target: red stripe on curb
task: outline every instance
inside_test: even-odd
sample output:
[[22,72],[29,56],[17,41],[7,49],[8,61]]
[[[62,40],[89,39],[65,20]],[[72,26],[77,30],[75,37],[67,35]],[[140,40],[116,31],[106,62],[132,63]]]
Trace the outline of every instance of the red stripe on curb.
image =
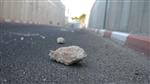
[[149,37],[139,36],[133,35],[129,35],[127,39],[126,44],[128,47],[132,48],[137,51],[144,53],[146,55],[150,56],[150,38]]
[[110,38],[112,34],[112,32],[110,31],[105,31],[104,33],[104,37],[109,37]]
[[4,22],[4,18],[2,17],[0,17],[0,23],[3,23]]

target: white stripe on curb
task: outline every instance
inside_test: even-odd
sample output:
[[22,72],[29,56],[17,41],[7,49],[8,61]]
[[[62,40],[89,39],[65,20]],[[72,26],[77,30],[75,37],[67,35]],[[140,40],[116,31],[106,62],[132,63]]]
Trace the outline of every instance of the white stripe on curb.
[[29,21],[29,24],[32,24],[32,21]]
[[18,20],[14,21],[17,23],[20,23],[20,21]]
[[28,22],[24,21],[22,22],[25,24]]
[[103,29],[99,30],[100,31],[100,35],[103,37],[104,36],[104,32],[107,30],[101,30]]
[[5,19],[5,22],[11,22],[11,20],[9,19]]
[[98,29],[95,29],[95,32],[98,32]]
[[127,38],[129,35],[130,34],[119,32],[112,32],[111,39],[120,44],[123,45],[126,43]]

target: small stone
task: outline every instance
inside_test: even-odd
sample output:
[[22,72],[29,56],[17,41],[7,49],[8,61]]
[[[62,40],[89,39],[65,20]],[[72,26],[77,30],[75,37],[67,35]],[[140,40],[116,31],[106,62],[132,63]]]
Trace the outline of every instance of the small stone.
[[46,37],[41,35],[40,37],[43,39],[47,38]]
[[62,37],[58,37],[57,39],[57,43],[60,44],[64,44],[65,42],[64,38]]
[[148,79],[150,82],[150,76],[149,74]]
[[44,78],[43,81],[46,81],[46,78]]
[[13,40],[16,41],[16,39]]
[[68,47],[61,47],[57,49],[54,51],[51,50],[49,54],[50,58],[50,59],[55,60],[58,62],[63,63],[66,65],[70,65],[74,63],[80,62],[82,60],[86,57],[87,57],[87,55],[84,50],[85,49],[83,49],[78,46],[70,46]]
[[24,70],[23,74],[27,73],[25,72]]
[[19,38],[22,40],[24,40],[24,37]]
[[7,80],[5,79],[2,81],[7,82]]

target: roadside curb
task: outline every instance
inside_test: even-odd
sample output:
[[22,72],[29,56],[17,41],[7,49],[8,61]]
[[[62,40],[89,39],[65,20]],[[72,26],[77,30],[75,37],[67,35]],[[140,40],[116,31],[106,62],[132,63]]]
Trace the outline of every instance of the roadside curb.
[[[25,21],[25,20],[19,20],[19,19],[15,19],[15,18],[5,18],[0,16],[0,23],[13,23],[13,24],[24,24],[24,25],[47,25],[47,26],[50,26],[48,24],[43,24],[39,22],[33,22],[33,21]],[[51,26],[51,25],[50,25]]]
[[104,37],[109,38],[119,44],[123,46],[125,45],[126,46],[135,50],[144,54],[148,56],[150,56],[150,37],[143,36],[139,35],[137,35],[126,33],[114,31],[110,31],[101,29],[97,29],[91,28],[93,29],[89,29],[87,30],[95,32],[99,34],[100,34],[100,36]]
[[0,17],[0,23],[3,23],[4,22],[4,18],[2,17]]

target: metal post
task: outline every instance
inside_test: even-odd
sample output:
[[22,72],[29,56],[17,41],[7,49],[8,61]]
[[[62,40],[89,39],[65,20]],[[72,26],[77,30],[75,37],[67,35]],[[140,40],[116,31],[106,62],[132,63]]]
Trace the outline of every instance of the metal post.
[[104,18],[103,29],[107,28],[106,27],[106,22],[107,14],[108,4],[108,0],[106,0],[105,11]]

